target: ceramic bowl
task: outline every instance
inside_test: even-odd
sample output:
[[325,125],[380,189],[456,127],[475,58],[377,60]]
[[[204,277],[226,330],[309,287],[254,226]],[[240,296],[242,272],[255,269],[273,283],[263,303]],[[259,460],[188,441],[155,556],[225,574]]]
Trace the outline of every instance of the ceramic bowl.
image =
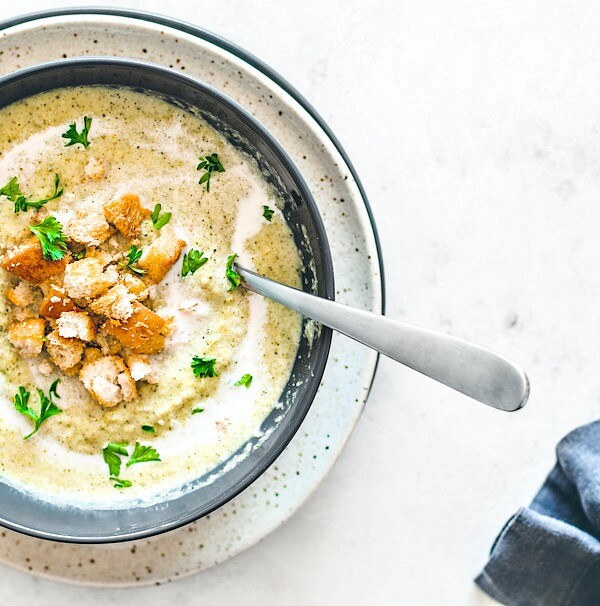
[[[290,378],[279,400],[279,404],[262,423],[261,432],[266,438],[253,437],[216,468],[186,484],[173,493],[157,494],[152,503],[100,506],[83,508],[55,497],[50,501],[0,480],[0,525],[44,539],[81,543],[108,543],[144,538],[176,528],[208,514],[240,493],[263,473],[281,453],[294,435],[308,411],[319,386],[329,352],[332,332],[328,329],[304,330],[308,320],[304,320],[301,340]],[[301,175],[280,144],[243,108],[209,85],[170,69],[142,61],[101,57],[56,61],[15,72],[0,79],[0,107],[39,93],[60,87],[97,84],[121,87],[125,86],[149,92],[201,116],[238,148],[255,159],[265,177],[277,190],[284,203],[282,211],[291,229],[302,260],[302,282],[304,290],[329,298],[334,298],[333,270],[328,242],[316,204]]]

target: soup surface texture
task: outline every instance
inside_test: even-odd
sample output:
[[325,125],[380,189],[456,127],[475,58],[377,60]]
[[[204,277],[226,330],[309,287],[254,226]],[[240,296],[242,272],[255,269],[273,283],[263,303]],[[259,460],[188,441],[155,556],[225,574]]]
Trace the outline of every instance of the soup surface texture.
[[[272,411],[289,378],[300,338],[301,320],[295,313],[235,286],[235,273],[226,276],[227,259],[236,253],[244,265],[292,286],[300,286],[301,262],[275,190],[265,181],[254,160],[236,149],[202,119],[152,95],[123,88],[86,86],[50,91],[0,108],[0,236],[0,394],[0,473],[4,479],[50,498],[87,502],[117,503],[130,499],[145,500],[206,474],[258,433],[262,421]],[[32,436],[43,404],[49,413]],[[63,258],[50,261],[53,252]]]

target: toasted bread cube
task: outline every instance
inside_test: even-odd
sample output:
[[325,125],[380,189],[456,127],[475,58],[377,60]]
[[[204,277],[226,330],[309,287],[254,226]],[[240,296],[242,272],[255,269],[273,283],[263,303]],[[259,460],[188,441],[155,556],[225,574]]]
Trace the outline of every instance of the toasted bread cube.
[[75,338],[85,342],[93,341],[96,333],[95,325],[88,313],[80,311],[67,311],[62,313],[56,321],[59,335],[64,338]]
[[63,272],[70,257],[68,254],[59,261],[51,261],[47,260],[43,257],[42,248],[39,239],[34,236],[21,245],[6,252],[0,261],[0,265],[7,271],[22,279],[36,284],[41,282],[50,277]]
[[136,300],[135,295],[131,293],[123,283],[119,283],[112,287],[104,294],[90,303],[89,307],[94,313],[118,320],[127,320],[133,313],[133,307],[132,302]]
[[84,181],[97,181],[102,179],[105,175],[106,171],[106,167],[104,162],[92,156],[84,168]]
[[40,354],[42,350],[44,342],[45,322],[42,318],[33,318],[12,324],[9,328],[8,333],[8,338],[12,345],[18,349],[21,356],[26,357],[34,357]]
[[128,193],[115,200],[108,202],[103,207],[106,220],[117,228],[126,237],[131,238],[138,234],[140,223],[151,215],[151,211],[142,205],[139,197],[134,194]]
[[164,229],[161,234],[149,247],[145,248],[138,263],[139,268],[146,270],[146,274],[153,282],[158,283],[162,281],[170,269],[178,260],[184,247],[186,246],[186,242],[178,238],[173,230]]
[[34,290],[26,281],[20,281],[16,286],[6,291],[6,295],[10,302],[17,306],[21,306],[24,307],[31,304],[34,300]]
[[69,211],[55,214],[63,226],[63,233],[71,240],[89,246],[98,246],[110,237],[111,232],[110,227],[104,216],[103,208],[99,205],[92,202],[84,202],[74,211]]
[[59,288],[55,285],[51,285],[47,293],[44,297],[41,304],[39,314],[42,316],[47,318],[58,319],[63,312],[74,312],[78,310],[77,306],[73,302],[66,294],[64,290]]
[[52,362],[62,370],[67,371],[76,366],[81,360],[84,348],[84,343],[78,339],[70,338],[64,338],[59,335],[58,331],[55,330],[46,335],[45,346]]
[[103,357],[104,357],[102,351],[95,347],[86,347],[84,351],[84,363],[93,362]]
[[126,365],[119,356],[105,356],[94,361],[85,363],[80,371],[79,378],[95,399],[105,408],[113,407],[123,401],[130,402],[138,396],[135,384]]
[[103,324],[98,331],[96,336],[95,341],[100,347],[101,351],[104,355],[119,355],[123,348],[122,342],[115,337],[107,333]]
[[165,337],[168,333],[167,324],[163,318],[137,301],[133,303],[134,311],[131,317],[125,321],[121,321],[109,319],[104,325],[106,332],[115,337],[124,345],[130,348],[134,353],[151,354],[164,350]]
[[142,301],[149,297],[149,292],[148,287],[144,281],[130,273],[126,273],[121,276],[121,281],[132,294],[134,294],[137,300]]
[[118,281],[118,273],[115,266],[109,266],[104,270],[105,263],[103,259],[93,257],[87,258],[68,264],[65,269],[64,284],[64,288],[69,296],[76,299],[97,297],[101,295],[105,292]]
[[142,380],[151,383],[156,383],[156,379],[153,374],[153,369],[151,361],[147,355],[139,354],[130,354],[125,358],[132,377],[136,382]]

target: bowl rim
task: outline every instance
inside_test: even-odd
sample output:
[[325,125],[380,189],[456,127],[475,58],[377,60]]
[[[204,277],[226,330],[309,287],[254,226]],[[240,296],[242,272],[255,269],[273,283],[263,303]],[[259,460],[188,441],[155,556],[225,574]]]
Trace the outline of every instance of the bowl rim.
[[[85,56],[49,61],[15,71],[0,77],[0,91],[5,86],[55,70],[71,67],[107,67],[126,68],[154,73],[203,91],[237,114],[245,124],[257,132],[280,159],[291,176],[309,210],[319,239],[323,258],[323,295],[330,299],[335,299],[335,285],[332,258],[326,231],[315,200],[301,173],[287,152],[270,131],[242,106],[216,88],[200,79],[153,62],[113,56]],[[0,509],[0,526],[37,538],[65,543],[86,544],[106,544],[144,539],[184,526],[211,513],[234,498],[260,477],[278,458],[298,431],[316,396],[328,359],[333,331],[322,325],[318,349],[315,353],[315,364],[304,399],[305,404],[293,423],[281,437],[278,445],[258,461],[243,480],[229,486],[215,502],[203,507],[195,507],[176,519],[114,535],[71,535],[54,533],[6,519]],[[0,105],[0,109],[36,94],[80,84],[49,86],[33,94],[29,93]],[[196,492],[196,487],[178,498],[191,497]],[[67,501],[61,507],[70,507]],[[161,94],[148,88],[148,92]],[[90,512],[91,508],[82,511]],[[46,501],[39,502],[49,505]]]

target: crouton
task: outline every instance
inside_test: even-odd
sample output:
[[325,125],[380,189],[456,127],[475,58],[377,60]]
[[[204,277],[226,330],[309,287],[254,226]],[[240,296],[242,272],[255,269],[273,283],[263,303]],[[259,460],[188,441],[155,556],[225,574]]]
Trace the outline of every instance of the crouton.
[[95,341],[100,347],[101,351],[104,355],[115,355],[120,353],[123,347],[123,345],[120,340],[106,332],[104,326],[101,326],[96,336]]
[[95,347],[85,347],[84,354],[83,358],[85,363],[89,362],[93,362],[103,357],[101,350]]
[[42,316],[47,318],[58,319],[63,312],[74,312],[78,310],[77,306],[73,302],[66,294],[63,290],[52,284],[44,297],[41,304],[39,314]]
[[112,287],[104,294],[90,303],[89,307],[94,313],[118,320],[127,320],[133,313],[133,307],[132,302],[136,300],[135,295],[131,293],[123,283],[119,283]]
[[94,322],[87,312],[76,311],[67,311],[62,313],[56,321],[59,335],[64,338],[76,338],[82,341],[88,342],[94,339],[96,332]]
[[124,345],[128,347],[135,353],[152,354],[164,350],[165,337],[168,333],[166,321],[161,317],[137,301],[133,305],[134,311],[131,317],[126,322],[110,319],[103,325],[106,332],[115,337]]
[[62,370],[67,371],[76,366],[81,360],[84,348],[84,343],[78,339],[70,338],[64,338],[59,335],[58,331],[55,330],[46,335],[45,346],[52,362]]
[[0,261],[0,265],[7,271],[29,282],[35,283],[39,283],[50,277],[63,272],[70,258],[68,254],[59,261],[52,261],[46,260],[43,256],[41,245],[39,239],[34,236],[21,245],[8,251]]
[[136,382],[142,380],[151,383],[155,383],[156,379],[153,375],[153,368],[149,357],[142,354],[130,354],[125,358],[132,377]]
[[54,369],[54,367],[48,360],[44,360],[39,364],[38,369],[39,371],[42,375],[47,377],[51,375]]
[[109,238],[111,233],[109,225],[105,218],[102,207],[92,202],[85,202],[80,204],[76,211],[69,211],[62,213],[56,213],[56,217],[63,225],[63,233],[71,240],[89,246],[98,246],[103,242]]
[[106,220],[113,225],[125,236],[129,238],[133,237],[138,234],[140,223],[151,215],[151,211],[140,204],[140,199],[137,195],[128,193],[115,200],[108,202],[103,207]]
[[106,167],[104,162],[92,156],[84,168],[84,181],[97,181],[102,179],[105,175],[106,171]]
[[142,301],[148,298],[149,292],[148,287],[144,281],[130,273],[126,273],[121,276],[121,281],[132,294],[134,294],[137,300]]
[[16,286],[6,291],[6,295],[10,302],[17,306],[22,306],[24,307],[31,304],[34,300],[34,290],[29,284],[21,280]]
[[123,401],[130,402],[138,396],[135,384],[126,365],[119,356],[105,356],[94,361],[85,363],[80,371],[79,378],[97,401],[105,408],[113,407]]
[[104,272],[105,265],[101,259],[87,258],[68,264],[65,269],[64,284],[64,288],[69,296],[76,299],[92,297],[97,297],[105,292],[118,281],[118,273],[115,266],[108,266]]
[[146,274],[153,282],[158,283],[162,281],[172,266],[176,263],[180,256],[182,249],[186,246],[186,242],[178,238],[173,230],[164,229],[158,238],[144,250],[138,264],[139,268],[146,270]]
[[105,266],[109,264],[112,261],[113,257],[110,253],[98,248],[87,248],[85,258],[93,258],[98,260]]
[[8,338],[12,345],[18,349],[21,356],[26,357],[34,357],[40,354],[42,350],[44,342],[45,321],[41,318],[33,318],[12,324],[9,328],[8,333]]

